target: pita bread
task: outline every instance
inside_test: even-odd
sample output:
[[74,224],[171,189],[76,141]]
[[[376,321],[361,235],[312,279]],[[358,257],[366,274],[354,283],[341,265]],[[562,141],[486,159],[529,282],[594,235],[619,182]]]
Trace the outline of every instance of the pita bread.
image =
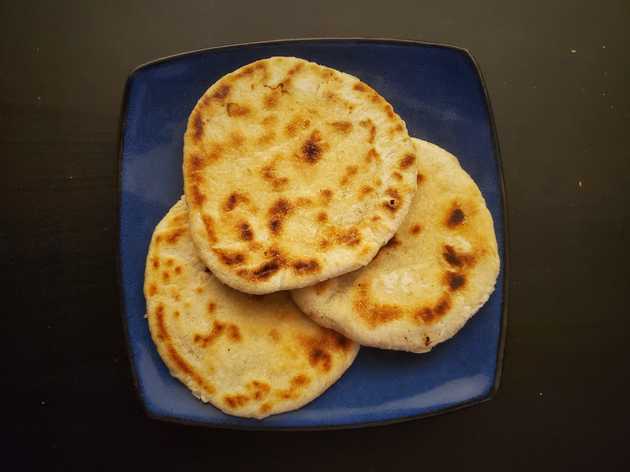
[[494,288],[499,270],[499,259],[492,218],[477,186],[452,155],[431,143],[414,139],[418,156],[419,187],[408,216],[395,236],[381,251],[371,264],[360,270],[317,285],[292,292],[293,299],[301,309],[321,325],[332,328],[365,345],[416,352],[425,352],[456,334],[487,300]]
[[382,97],[355,77],[298,58],[274,57],[250,64],[225,76],[209,88],[192,111],[185,134],[183,171],[186,197],[190,210],[191,235],[201,258],[220,280],[238,290],[254,294],[262,294],[309,285],[365,266],[397,230],[405,215],[416,189],[415,155],[405,124]]
[[338,379],[352,363],[358,351],[358,345],[333,331],[320,327],[303,315],[292,302],[287,292],[263,296],[256,296],[240,293],[222,284],[212,276],[198,257],[190,237],[186,204],[183,197],[156,227],[148,253],[144,286],[150,331],[160,355],[172,374],[181,381],[202,401],[211,403],[224,412],[236,416],[259,418],[299,408],[320,395]]

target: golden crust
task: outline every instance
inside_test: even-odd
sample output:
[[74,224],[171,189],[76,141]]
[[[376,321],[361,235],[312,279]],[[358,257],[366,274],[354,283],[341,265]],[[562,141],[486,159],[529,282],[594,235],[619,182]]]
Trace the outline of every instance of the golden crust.
[[256,297],[238,292],[220,283],[207,270],[197,256],[188,228],[188,211],[183,197],[156,227],[147,256],[144,290],[147,303],[147,316],[152,337],[162,358],[172,374],[186,385],[199,398],[232,415],[258,418],[299,408],[321,394],[340,377],[352,363],[358,351],[358,345],[335,332],[318,326],[303,315],[291,301],[288,292]]
[[354,270],[367,264],[394,233],[404,218],[416,189],[415,154],[404,123],[382,97],[355,77],[298,58],[274,57],[247,65],[220,79],[201,97],[190,116],[184,142],[184,177],[186,198],[190,208],[191,235],[201,258],[221,281],[241,291],[258,294],[305,286]]
[[416,147],[419,187],[406,219],[396,234],[367,267],[315,286],[292,291],[292,297],[300,308],[320,324],[335,329],[362,344],[384,348],[423,352],[454,335],[485,302],[493,290],[499,270],[499,259],[492,218],[477,186],[450,153],[430,143],[413,139]]

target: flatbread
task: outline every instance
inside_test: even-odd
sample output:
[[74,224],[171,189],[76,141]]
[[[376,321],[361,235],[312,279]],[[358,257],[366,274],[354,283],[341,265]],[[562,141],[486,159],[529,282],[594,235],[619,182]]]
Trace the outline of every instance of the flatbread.
[[403,220],[416,189],[416,158],[405,124],[383,97],[355,77],[298,58],[274,57],[247,65],[221,78],[201,97],[190,116],[184,140],[184,177],[186,198],[190,208],[191,235],[201,258],[221,281],[241,291],[260,294],[310,285],[364,266],[393,235]]
[[187,208],[183,197],[156,227],[148,253],[144,286],[150,331],[160,355],[172,374],[186,385],[195,396],[231,415],[258,418],[299,408],[320,395],[338,379],[352,363],[358,351],[358,345],[333,331],[320,327],[303,315],[293,303],[287,292],[261,296],[242,294],[220,283],[206,268],[197,255],[189,233]]
[[332,328],[365,345],[416,352],[425,352],[456,334],[486,301],[494,289],[499,270],[499,259],[492,218],[478,187],[450,153],[428,142],[414,139],[418,154],[419,188],[407,217],[395,236],[381,251],[371,264],[360,270],[317,285],[292,292],[293,299],[301,309],[321,325]]

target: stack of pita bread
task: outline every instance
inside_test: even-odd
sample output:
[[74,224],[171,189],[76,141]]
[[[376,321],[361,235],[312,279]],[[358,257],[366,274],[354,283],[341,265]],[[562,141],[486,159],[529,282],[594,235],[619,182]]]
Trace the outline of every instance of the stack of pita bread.
[[202,400],[233,416],[261,418],[301,407],[323,393],[351,366],[361,345],[423,353],[456,334],[493,292],[500,265],[492,219],[478,188],[453,155],[430,143],[409,137],[405,124],[383,97],[356,77],[294,57],[274,57],[251,63],[221,78],[202,95],[189,117],[183,152],[184,195],[156,226],[148,252],[144,285],[150,333],[169,371]]

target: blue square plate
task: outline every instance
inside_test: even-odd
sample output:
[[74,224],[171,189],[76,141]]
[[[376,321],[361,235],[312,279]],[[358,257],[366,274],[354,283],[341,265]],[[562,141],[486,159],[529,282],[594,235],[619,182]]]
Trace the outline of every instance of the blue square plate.
[[[121,292],[131,358],[139,394],[150,417],[221,427],[267,429],[303,429],[352,427],[391,422],[435,414],[489,399],[498,387],[505,331],[506,211],[499,153],[489,101],[478,69],[468,51],[453,47],[406,41],[351,39],[323,39],[268,42],[224,47],[183,54],[143,65],[133,72],[127,81],[121,127],[119,226],[119,251]],[[171,377],[153,345],[145,318],[145,303],[142,291],[145,259],[153,228],[182,193],[182,140],[188,116],[200,95],[221,76],[249,62],[275,55],[297,56],[355,75],[382,94],[406,122],[411,135],[433,142],[455,154],[480,187],[494,219],[502,265],[496,290],[487,303],[456,337],[423,355],[363,348],[354,364],[344,376],[322,396],[299,410],[270,417],[262,421],[231,417],[198,400],[178,381]]]

